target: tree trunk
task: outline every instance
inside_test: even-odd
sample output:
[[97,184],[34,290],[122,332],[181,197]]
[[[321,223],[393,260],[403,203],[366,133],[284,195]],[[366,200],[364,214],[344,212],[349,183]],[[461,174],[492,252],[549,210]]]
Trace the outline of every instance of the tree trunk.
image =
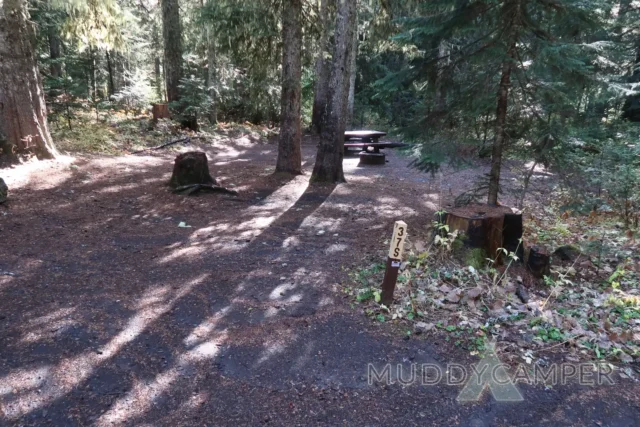
[[91,93],[91,98],[94,104],[96,103],[97,99],[97,87],[95,55],[95,51],[94,51],[92,46],[90,46],[88,51],[89,55],[89,73],[90,81],[91,89],[90,87]]
[[356,73],[357,69],[356,65],[358,46],[357,13],[356,11],[355,25],[352,40],[352,49],[350,57],[349,76],[349,88],[347,112],[347,127],[351,128],[353,125],[354,111],[355,95]]
[[217,123],[216,86],[217,79],[216,70],[216,47],[214,34],[212,29],[209,27],[206,32],[207,42],[207,53],[208,79],[208,85],[211,101],[211,105],[209,113],[209,120],[212,125]]
[[349,86],[349,70],[352,47],[352,36],[355,24],[356,0],[338,0],[332,69],[327,103],[326,120],[322,126],[321,137],[317,153],[316,160],[311,180],[315,182],[345,182],[342,163],[344,155],[344,135],[346,124],[346,115]]
[[330,16],[329,3],[336,0],[321,0],[320,10],[319,14],[321,31],[318,56],[316,60],[315,69],[315,87],[311,126],[313,131],[319,134],[326,115],[329,86],[329,80],[331,72],[330,66],[332,61],[328,60],[330,24]]
[[161,103],[164,99],[164,90],[163,92],[164,83],[161,70],[161,59],[158,57],[154,57],[154,84],[156,91],[156,96]]
[[108,74],[108,92],[109,98],[115,94],[116,88],[114,78],[114,73],[111,56],[108,49],[107,49],[106,54],[106,58]]
[[164,61],[166,85],[167,97],[168,102],[174,102],[180,99],[179,85],[182,74],[182,30],[179,12],[179,0],[161,0],[162,8],[164,51]]
[[276,172],[282,172],[296,174],[302,174],[301,157],[301,71],[302,25],[301,21],[302,9],[302,0],[286,0],[283,5],[282,20],[282,37],[283,41],[282,68],[281,119],[278,153],[276,168]]
[[48,37],[50,57],[51,62],[50,65],[50,72],[52,77],[56,79],[62,77],[62,65],[59,61],[61,57],[61,42],[59,37],[57,33],[57,28],[54,26],[49,26],[48,31]]
[[499,186],[501,170],[501,165],[503,149],[505,138],[505,128],[508,104],[508,98],[510,86],[510,79],[516,47],[515,43],[512,43],[509,49],[508,54],[502,65],[502,70],[497,99],[495,134],[492,152],[492,157],[489,186],[488,191],[488,205],[497,205],[498,201]]
[[2,128],[6,132],[7,144],[14,158],[21,154],[32,153],[40,159],[53,157],[57,154],[50,135],[47,122],[47,113],[42,84],[36,61],[33,43],[35,36],[25,0],[4,0],[0,9],[0,119],[3,123]]

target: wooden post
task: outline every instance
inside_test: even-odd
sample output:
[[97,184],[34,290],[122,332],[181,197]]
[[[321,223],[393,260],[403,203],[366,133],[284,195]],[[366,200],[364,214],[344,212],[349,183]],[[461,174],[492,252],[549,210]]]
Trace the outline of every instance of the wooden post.
[[402,260],[402,256],[404,248],[404,244],[407,234],[407,224],[403,221],[396,221],[395,223],[391,242],[387,260],[385,274],[382,285],[382,290],[380,302],[388,307],[392,303],[399,270]]

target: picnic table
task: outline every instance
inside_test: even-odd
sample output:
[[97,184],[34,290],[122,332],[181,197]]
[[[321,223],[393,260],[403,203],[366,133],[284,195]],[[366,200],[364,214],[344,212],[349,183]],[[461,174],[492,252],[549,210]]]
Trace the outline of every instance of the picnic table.
[[344,146],[347,150],[351,148],[358,148],[361,150],[360,155],[360,162],[364,164],[385,164],[386,160],[385,154],[380,152],[381,149],[402,147],[406,144],[394,142],[379,142],[379,139],[387,135],[387,133],[378,131],[366,130],[359,130],[355,131],[345,131],[345,142]]

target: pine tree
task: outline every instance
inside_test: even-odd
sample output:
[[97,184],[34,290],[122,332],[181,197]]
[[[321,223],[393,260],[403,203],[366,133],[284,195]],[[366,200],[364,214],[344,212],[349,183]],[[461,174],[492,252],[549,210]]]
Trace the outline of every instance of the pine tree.
[[318,46],[318,51],[315,63],[315,85],[313,106],[311,122],[311,127],[313,131],[319,134],[326,116],[330,74],[331,74],[329,52],[329,38],[331,27],[331,14],[335,0],[321,0],[319,14],[319,18],[320,36]]
[[5,153],[15,159],[17,155],[34,154],[40,159],[51,158],[57,154],[50,135],[47,120],[47,114],[42,83],[32,42],[35,36],[25,0],[5,0],[0,7],[0,101],[1,127],[6,135]]
[[315,182],[345,182],[342,163],[344,156],[344,134],[346,126],[346,117],[349,87],[349,74],[351,57],[353,53],[353,30],[355,32],[356,0],[339,0],[337,11],[331,74],[327,105],[326,119],[322,127],[316,160],[311,180]]
[[302,174],[301,157],[301,74],[302,70],[301,61],[302,35],[302,0],[285,0],[282,11],[282,35],[283,43],[282,66],[281,115],[278,155],[276,166],[276,172],[283,172],[293,174]]
[[164,61],[167,98],[169,102],[177,102],[180,98],[180,92],[179,88],[182,75],[182,71],[183,61],[182,56],[183,52],[182,39],[182,25],[180,19],[179,4],[179,0],[161,0],[162,10],[164,50]]
[[[415,46],[419,51],[409,59],[410,67],[387,77],[387,84],[402,85],[411,80],[413,92],[404,91],[414,99],[412,108],[415,114],[423,115],[413,127],[413,134],[431,140],[433,144],[425,146],[418,164],[427,169],[441,161],[436,152],[447,149],[454,158],[456,144],[470,140],[486,139],[491,129],[493,134],[492,157],[487,202],[496,205],[498,199],[502,158],[505,150],[528,132],[545,129],[548,114],[554,116],[573,107],[569,99],[587,86],[596,84],[597,57],[606,55],[596,37],[603,37],[602,14],[606,7],[599,11],[595,1],[589,4],[575,0],[559,2],[543,0],[503,0],[496,2],[481,0],[463,2],[437,1],[417,5],[416,16],[399,20],[402,30],[394,39],[401,44]],[[417,99],[423,92],[428,94],[426,104]],[[484,126],[484,137],[478,130]]]

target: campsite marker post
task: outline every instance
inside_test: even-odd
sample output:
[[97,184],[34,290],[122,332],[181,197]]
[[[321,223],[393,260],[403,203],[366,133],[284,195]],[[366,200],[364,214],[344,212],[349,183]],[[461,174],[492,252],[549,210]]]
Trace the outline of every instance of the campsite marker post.
[[402,256],[404,248],[404,244],[407,234],[407,224],[403,221],[396,221],[394,227],[393,233],[387,260],[386,265],[385,273],[382,285],[382,291],[380,301],[383,304],[388,307],[393,301],[393,296],[398,276],[399,269],[402,261]]

